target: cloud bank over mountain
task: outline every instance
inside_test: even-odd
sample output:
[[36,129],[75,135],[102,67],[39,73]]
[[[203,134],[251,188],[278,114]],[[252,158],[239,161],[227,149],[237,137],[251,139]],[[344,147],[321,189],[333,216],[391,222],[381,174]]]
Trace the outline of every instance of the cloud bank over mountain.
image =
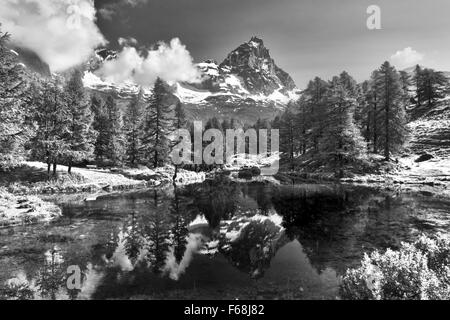
[[18,45],[34,51],[49,65],[52,71],[62,71],[82,63],[87,60],[96,47],[108,43],[96,24],[96,11],[93,0],[4,0],[1,5],[0,18],[2,24],[2,30],[11,33],[13,42]]
[[424,59],[424,54],[418,52],[410,47],[407,47],[402,50],[398,51],[393,55],[390,58],[391,62],[397,67],[400,69],[404,69],[418,64],[422,62]]
[[106,61],[96,73],[104,79],[110,82],[117,83],[129,82],[144,86],[149,86],[153,84],[158,77],[168,82],[196,82],[200,80],[200,73],[193,60],[189,52],[178,38],[174,38],[168,43],[160,42],[154,49],[150,49],[139,51],[135,48],[130,46],[125,46],[117,56],[117,59]]
[[[52,72],[63,71],[86,62],[97,48],[108,43],[96,24],[96,17],[97,13],[93,0],[5,0],[0,11],[0,20],[3,24],[2,30],[11,33],[13,43],[36,52],[42,60],[50,66]],[[158,76],[168,82],[176,82],[181,81],[196,82],[199,78],[199,73],[189,52],[177,37],[168,43],[160,42],[154,49],[138,50],[133,47],[137,45],[137,40],[133,38],[119,38],[118,42],[123,47],[116,60],[107,61],[97,73],[107,80],[117,83],[131,82],[137,84],[147,86],[152,85]],[[146,2],[141,0],[128,0],[112,2],[117,5],[123,5],[136,6]]]

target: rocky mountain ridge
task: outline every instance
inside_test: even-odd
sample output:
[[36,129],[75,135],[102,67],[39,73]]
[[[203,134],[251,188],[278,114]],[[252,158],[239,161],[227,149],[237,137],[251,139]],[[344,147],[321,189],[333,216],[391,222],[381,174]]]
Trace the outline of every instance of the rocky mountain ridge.
[[[215,116],[219,118],[235,118],[245,122],[253,122],[260,118],[272,118],[284,109],[290,101],[298,99],[299,91],[290,75],[277,66],[261,39],[253,37],[250,41],[241,45],[230,53],[220,65],[213,60],[207,60],[196,65],[202,75],[199,83],[171,83],[170,93],[181,101],[185,106],[188,116],[192,119],[202,120]],[[106,49],[99,49],[93,56],[87,64],[84,81],[86,87],[97,92],[114,94],[117,98],[125,100],[129,99],[139,91],[140,87],[133,83],[114,84],[103,80],[95,73],[104,62],[117,58],[117,52]],[[151,88],[143,88],[147,95],[151,93]]]

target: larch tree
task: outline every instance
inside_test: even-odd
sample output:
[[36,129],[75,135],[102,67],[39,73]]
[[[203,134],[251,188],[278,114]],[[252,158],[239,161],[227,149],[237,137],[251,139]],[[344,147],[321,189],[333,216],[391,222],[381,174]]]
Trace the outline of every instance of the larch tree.
[[405,101],[409,103],[411,98],[410,94],[412,82],[411,76],[405,71],[399,71],[400,78],[402,90],[403,90],[404,96]]
[[33,121],[35,128],[35,135],[31,142],[30,147],[34,158],[44,160],[48,166],[48,172],[49,174],[53,163],[53,174],[56,175],[57,164],[68,150],[67,139],[68,122],[69,116],[63,89],[57,79],[48,79],[35,86],[33,100]]
[[133,165],[140,163],[140,149],[141,145],[140,136],[140,131],[143,113],[143,107],[142,105],[144,97],[144,93],[141,89],[137,96],[134,97],[127,107],[126,112],[124,116],[124,128],[126,139],[126,154],[127,162]]
[[418,91],[422,101],[424,102],[428,110],[436,105],[439,100],[444,98],[448,92],[449,88],[449,80],[442,72],[438,72],[432,69],[424,69],[420,72],[422,73],[420,85]]
[[380,132],[379,125],[378,121],[381,107],[380,104],[380,89],[378,89],[377,84],[380,83],[376,81],[379,76],[378,69],[372,73],[371,78],[369,82],[368,87],[366,94],[367,103],[368,107],[368,115],[369,119],[367,124],[368,128],[368,138],[372,143],[373,148],[372,151],[374,153],[378,153],[379,141],[379,136]]
[[280,150],[282,153],[282,160],[288,164],[293,171],[295,165],[296,151],[297,147],[296,132],[296,127],[295,116],[289,109],[281,116],[279,124],[280,140]]
[[108,122],[106,126],[107,129],[106,136],[107,145],[106,146],[107,158],[111,165],[117,166],[118,165],[122,165],[125,157],[125,136],[123,130],[123,118],[122,113],[113,96],[109,95],[105,102],[105,106],[107,117]]
[[421,106],[423,98],[422,98],[420,89],[422,86],[422,75],[423,75],[421,66],[417,64],[414,70],[414,75],[412,80],[414,84],[415,88],[415,93],[414,98],[417,110]]
[[355,120],[355,112],[358,100],[358,89],[355,81],[346,73],[342,73],[339,77],[334,77],[330,83],[327,95],[327,116],[324,122],[324,132],[320,142],[320,151],[318,155],[320,162],[334,167],[335,173],[338,177],[343,177],[345,165],[353,163],[362,156],[366,154],[366,146],[360,131]]
[[306,126],[305,130],[307,137],[307,149],[311,149],[311,152],[318,152],[319,148],[319,142],[322,136],[324,128],[324,120],[326,116],[326,95],[328,88],[328,83],[317,76],[313,81],[310,81],[304,93],[305,96],[304,101],[304,119]]
[[91,109],[94,115],[94,121],[93,126],[94,130],[98,133],[95,143],[95,151],[94,151],[96,162],[100,164],[104,163],[107,157],[108,151],[109,137],[108,122],[109,122],[104,100],[99,96],[94,94],[91,98]]
[[94,154],[97,134],[93,127],[94,118],[90,106],[89,101],[86,95],[82,80],[82,72],[75,69],[65,87],[65,93],[67,112],[68,117],[67,122],[67,130],[65,134],[67,149],[64,156],[68,166],[68,172],[70,173],[74,163],[78,163],[82,161],[91,160]]
[[141,149],[143,160],[157,168],[165,164],[168,158],[170,143],[169,135],[173,130],[173,124],[172,111],[169,105],[165,104],[166,89],[163,81],[159,77],[155,83],[152,94],[145,110],[144,121],[142,127],[142,135],[141,139],[142,143]]
[[179,101],[176,105],[175,110],[175,126],[174,124],[175,129],[179,129],[186,128],[187,124],[187,120],[185,111],[182,103],[180,102]]
[[379,145],[384,151],[384,156],[386,161],[391,160],[391,155],[399,151],[403,145],[407,137],[406,120],[406,113],[405,106],[407,102],[403,91],[399,73],[389,63],[385,61],[376,74],[375,83],[381,109],[377,117],[377,131],[379,127],[380,136]]
[[24,77],[22,68],[19,64],[16,56],[7,46],[9,39],[9,35],[0,32],[0,169],[3,165],[6,167],[21,155],[23,143],[27,134],[25,122],[27,111],[25,102],[29,102],[25,95],[27,86]]

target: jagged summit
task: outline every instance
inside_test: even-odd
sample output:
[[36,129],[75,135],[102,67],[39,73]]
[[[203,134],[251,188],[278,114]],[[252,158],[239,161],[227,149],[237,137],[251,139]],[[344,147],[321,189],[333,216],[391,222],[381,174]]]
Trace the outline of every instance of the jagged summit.
[[[239,117],[240,113],[249,122],[261,118],[271,118],[278,112],[286,107],[289,102],[299,98],[298,90],[290,75],[277,66],[263,40],[255,36],[248,41],[242,44],[228,54],[222,63],[217,63],[213,58],[197,64],[201,77],[201,81],[196,83],[178,83],[173,86],[173,94],[198,118],[217,116],[222,117]],[[100,92],[112,92],[120,98],[128,99],[139,91],[139,87],[132,84],[116,84],[106,82],[95,74],[104,62],[117,59],[117,53],[107,49],[98,49],[88,63],[85,78],[85,86]]]
[[269,50],[265,47],[262,39],[256,37],[252,37],[249,42],[243,44],[229,54],[219,67],[222,71],[240,76],[244,82],[244,86],[251,94],[260,94],[269,95],[279,90],[283,93],[296,89],[296,86],[292,78],[284,71],[276,65],[270,54]]

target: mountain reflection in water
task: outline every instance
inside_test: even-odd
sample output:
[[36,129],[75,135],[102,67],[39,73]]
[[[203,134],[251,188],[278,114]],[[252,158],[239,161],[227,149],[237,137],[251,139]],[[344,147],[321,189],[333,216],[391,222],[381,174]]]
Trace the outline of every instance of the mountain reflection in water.
[[[446,213],[450,207],[449,200],[414,194],[383,192],[361,187],[336,185],[310,185],[280,186],[257,182],[240,183],[223,178],[185,187],[102,196],[92,202],[67,202],[63,204],[64,217],[50,225],[22,227],[1,231],[0,271],[1,295],[6,298],[63,299],[167,298],[176,299],[299,299],[336,298],[338,294],[339,279],[346,269],[358,264],[364,253],[377,248],[398,247],[401,241],[410,240],[421,232],[449,231],[450,222]],[[67,266],[78,265],[83,273],[80,289],[67,289]]]

